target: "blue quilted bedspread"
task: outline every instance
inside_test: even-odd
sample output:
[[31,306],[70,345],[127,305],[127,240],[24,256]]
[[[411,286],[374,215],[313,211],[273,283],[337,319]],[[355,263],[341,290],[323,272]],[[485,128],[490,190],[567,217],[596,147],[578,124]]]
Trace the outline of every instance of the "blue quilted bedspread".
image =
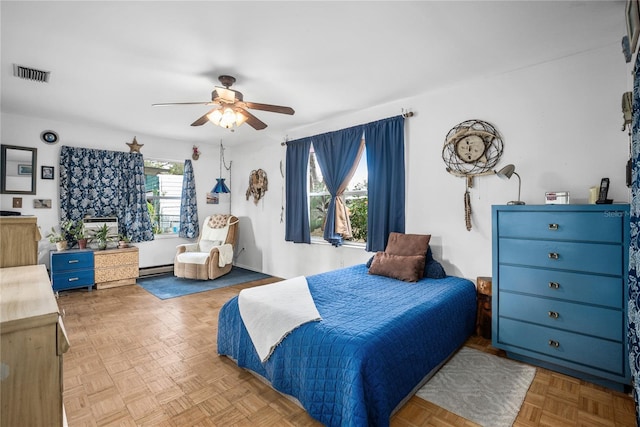
[[473,330],[476,312],[476,296],[474,284],[463,278],[423,279],[415,284],[368,274],[365,264],[307,277],[310,291],[323,320],[302,325],[285,338],[265,363],[261,363],[240,317],[236,297],[227,302],[220,311],[218,330],[218,353],[234,358],[240,367],[248,368],[269,380],[274,388],[297,398],[312,417],[329,426],[388,426],[392,411],[429,373],[464,343]]

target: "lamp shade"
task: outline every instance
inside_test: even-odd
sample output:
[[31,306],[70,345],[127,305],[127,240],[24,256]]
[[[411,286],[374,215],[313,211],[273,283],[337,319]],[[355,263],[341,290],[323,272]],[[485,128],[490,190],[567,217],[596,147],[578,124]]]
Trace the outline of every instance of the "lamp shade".
[[226,180],[223,178],[216,178],[217,182],[211,192],[214,193],[230,193],[229,189],[224,182]]
[[515,170],[515,166],[513,164],[509,164],[504,167],[498,171],[497,170],[496,174],[499,178],[506,179],[510,179],[513,174],[514,174]]

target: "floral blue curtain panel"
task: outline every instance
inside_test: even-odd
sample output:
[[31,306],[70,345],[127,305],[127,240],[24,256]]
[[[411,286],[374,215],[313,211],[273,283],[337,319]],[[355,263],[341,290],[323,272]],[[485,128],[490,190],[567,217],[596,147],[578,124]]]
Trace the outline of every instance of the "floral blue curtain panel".
[[144,167],[143,156],[139,153],[130,153],[62,146],[60,157],[60,198],[61,220],[78,220],[88,215],[99,217],[116,216],[119,223],[119,232],[129,236],[132,242],[148,241],[154,239],[149,215],[146,204]]
[[640,55],[637,55],[634,74],[632,136],[632,180],[630,214],[630,237],[629,260],[629,282],[628,331],[631,372],[635,395],[637,424],[640,425],[640,413],[638,403],[640,395],[640,283],[638,276],[640,264],[640,142]]
[[192,238],[199,236],[199,225],[197,209],[197,202],[194,173],[191,160],[187,159],[184,164],[183,183],[182,188],[180,214],[180,226],[179,237]]

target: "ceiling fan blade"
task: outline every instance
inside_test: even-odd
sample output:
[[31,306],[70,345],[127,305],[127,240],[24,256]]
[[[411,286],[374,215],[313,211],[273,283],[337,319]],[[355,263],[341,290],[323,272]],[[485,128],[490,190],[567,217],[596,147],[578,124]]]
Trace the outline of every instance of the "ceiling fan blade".
[[212,105],[214,104],[210,101],[205,101],[207,102],[186,102],[166,103],[157,103],[151,105],[153,106],[163,106],[184,105]]
[[209,120],[207,116],[211,113],[219,108],[219,106],[217,107],[212,109],[202,116],[192,123],[191,126],[200,126],[208,122]]
[[292,115],[296,112],[290,107],[282,106],[266,104],[250,102],[244,102],[247,108],[260,110],[279,113]]
[[246,122],[256,130],[261,130],[267,127],[266,123],[263,122],[255,116],[243,108],[239,107],[235,108],[236,113],[240,114],[246,118]]

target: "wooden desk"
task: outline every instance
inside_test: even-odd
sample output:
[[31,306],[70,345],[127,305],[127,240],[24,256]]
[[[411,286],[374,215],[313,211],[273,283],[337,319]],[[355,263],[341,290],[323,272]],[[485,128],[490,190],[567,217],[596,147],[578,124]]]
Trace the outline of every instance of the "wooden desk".
[[63,426],[63,354],[68,350],[69,345],[46,269],[44,265],[33,265],[0,269],[0,332],[1,336],[0,353],[2,381],[0,381],[0,426]]

